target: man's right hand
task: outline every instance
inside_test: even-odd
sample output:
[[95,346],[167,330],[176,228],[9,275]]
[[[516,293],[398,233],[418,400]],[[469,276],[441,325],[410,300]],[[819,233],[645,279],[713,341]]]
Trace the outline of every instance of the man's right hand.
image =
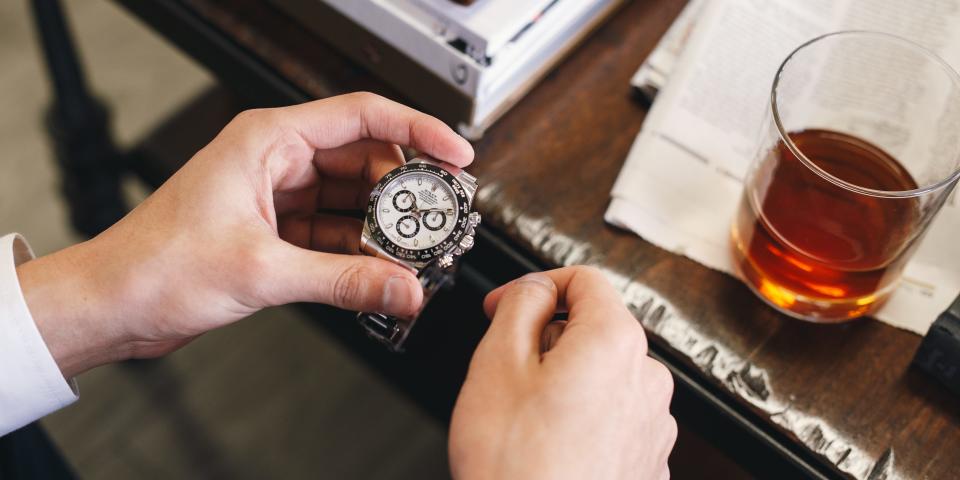
[[[677,425],[669,411],[673,385],[669,370],[647,355],[647,344],[643,329],[622,303],[621,297],[598,270],[585,267],[572,267],[524,276],[490,293],[483,306],[493,323],[476,351],[454,412],[449,441],[451,467],[456,478],[603,478],[658,479],[670,477],[666,461],[676,439]],[[542,354],[542,340],[559,330],[557,322],[550,323],[557,310],[570,313],[565,328],[549,350]]]

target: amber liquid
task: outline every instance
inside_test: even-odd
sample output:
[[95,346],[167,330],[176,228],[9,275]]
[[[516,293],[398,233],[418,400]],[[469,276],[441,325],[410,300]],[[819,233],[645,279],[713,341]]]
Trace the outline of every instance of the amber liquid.
[[[816,321],[840,321],[871,313],[887,299],[901,273],[918,230],[920,212],[916,198],[893,198],[872,196],[842,188],[823,178],[802,162],[781,142],[763,159],[749,179],[733,228],[734,259],[742,277],[761,297],[788,314]],[[805,130],[789,134],[795,145],[816,165],[835,177],[857,186],[882,191],[903,191],[917,188],[916,182],[901,164],[880,149],[856,137],[826,130]]]

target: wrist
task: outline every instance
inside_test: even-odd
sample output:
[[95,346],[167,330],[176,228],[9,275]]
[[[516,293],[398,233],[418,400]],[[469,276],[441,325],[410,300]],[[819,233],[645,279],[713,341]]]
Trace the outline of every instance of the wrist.
[[22,264],[16,270],[27,306],[46,345],[65,378],[71,378],[85,371],[100,365],[124,359],[123,353],[124,333],[109,319],[111,310],[103,303],[109,298],[96,290],[105,286],[97,277],[95,257],[90,256],[93,241],[89,241]]

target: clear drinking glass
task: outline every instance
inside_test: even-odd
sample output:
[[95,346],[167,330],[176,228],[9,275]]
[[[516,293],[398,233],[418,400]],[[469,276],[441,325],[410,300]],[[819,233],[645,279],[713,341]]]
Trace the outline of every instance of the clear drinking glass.
[[788,315],[818,322],[838,322],[875,312],[889,297],[930,222],[950,195],[960,177],[960,76],[933,52],[907,40],[884,33],[852,31],[827,34],[802,44],[785,59],[776,73],[758,151],[746,178],[744,193],[732,230],[733,259],[742,279],[763,299]]

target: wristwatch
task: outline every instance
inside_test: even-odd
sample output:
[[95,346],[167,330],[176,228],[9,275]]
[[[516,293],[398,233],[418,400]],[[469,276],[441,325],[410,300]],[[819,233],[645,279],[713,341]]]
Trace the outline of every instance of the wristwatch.
[[361,253],[391,261],[408,269],[417,276],[423,288],[424,298],[420,310],[410,317],[402,318],[374,312],[360,312],[357,319],[369,335],[385,344],[393,351],[401,351],[404,342],[423,308],[440,287],[452,284],[459,258],[474,246],[475,229],[481,222],[480,214],[472,211],[472,202],[478,187],[476,178],[454,166],[424,156],[420,156],[386,174],[372,190],[367,208],[360,245]]

